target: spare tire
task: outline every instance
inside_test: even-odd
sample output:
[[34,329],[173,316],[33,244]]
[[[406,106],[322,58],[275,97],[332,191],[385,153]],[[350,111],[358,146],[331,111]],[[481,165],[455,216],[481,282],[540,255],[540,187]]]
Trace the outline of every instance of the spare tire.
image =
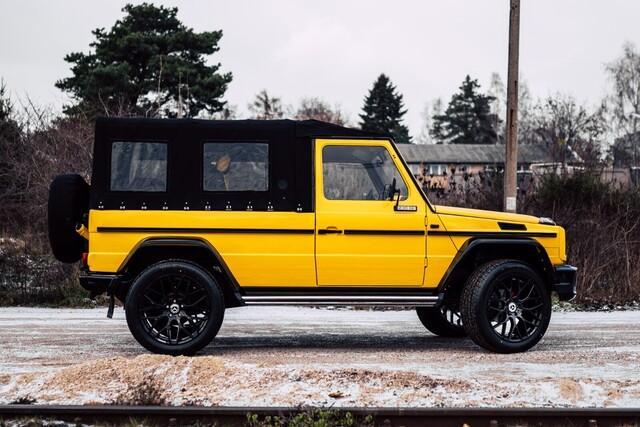
[[83,223],[89,208],[89,186],[81,176],[76,174],[67,174],[55,177],[50,186],[48,204],[48,235],[53,254],[58,260],[67,263],[72,263],[81,259],[82,253],[87,250],[87,241],[75,231],[77,224]]

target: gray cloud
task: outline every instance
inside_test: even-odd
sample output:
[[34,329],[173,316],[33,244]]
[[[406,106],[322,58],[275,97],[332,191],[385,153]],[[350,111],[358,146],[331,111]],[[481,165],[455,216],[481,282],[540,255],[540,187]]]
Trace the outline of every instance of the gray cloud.
[[[264,88],[288,103],[297,103],[301,97],[317,95],[332,103],[340,103],[355,124],[366,92],[379,72],[388,73],[404,95],[408,109],[407,120],[414,135],[419,131],[424,104],[431,99],[442,96],[446,101],[467,73],[487,84],[492,71],[506,75],[508,0],[401,1],[327,0],[320,2],[293,0],[269,1],[217,0],[204,2],[181,1],[161,3],[180,7],[180,19],[197,30],[224,29],[222,49],[215,59],[235,75],[226,97],[242,114],[255,93]],[[625,41],[640,42],[640,2],[620,0],[522,0],[521,71],[534,95],[542,96],[558,91],[571,93],[581,100],[596,103],[607,88],[603,64],[618,56]],[[92,36],[89,31],[97,27],[110,27],[121,15],[122,2],[74,0],[57,2],[23,0],[3,3],[0,16],[0,73],[15,96],[24,97],[27,93],[37,102],[59,108],[67,99],[53,85],[56,80],[69,74],[69,68],[62,58],[68,52],[88,49]]]

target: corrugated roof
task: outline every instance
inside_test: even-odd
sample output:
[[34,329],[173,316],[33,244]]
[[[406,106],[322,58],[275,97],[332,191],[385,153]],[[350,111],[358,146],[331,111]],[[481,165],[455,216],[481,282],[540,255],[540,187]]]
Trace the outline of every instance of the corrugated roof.
[[[399,149],[407,163],[430,163],[451,164],[455,163],[462,164],[504,164],[505,150],[505,145],[499,144],[492,145],[476,144],[426,144],[422,145],[414,144],[398,144]],[[554,158],[551,150],[544,145],[518,145],[518,163],[530,164],[535,163],[550,163],[558,160]],[[570,159],[574,161],[578,159]]]

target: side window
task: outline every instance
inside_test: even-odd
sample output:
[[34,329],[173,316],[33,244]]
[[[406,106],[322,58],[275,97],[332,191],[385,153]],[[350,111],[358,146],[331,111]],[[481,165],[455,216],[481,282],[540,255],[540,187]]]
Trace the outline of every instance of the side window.
[[213,142],[204,144],[203,159],[203,191],[268,191],[269,166],[268,159],[268,144],[253,142],[235,142],[231,143]]
[[113,142],[111,149],[111,166],[110,187],[111,191],[152,192],[164,192],[167,188],[167,145],[163,143],[133,142]]
[[390,190],[395,177],[396,187],[400,191],[401,198],[405,199],[407,195],[407,188],[385,147],[365,146],[325,146],[323,150],[323,191],[326,198],[330,200],[388,200],[391,195]]

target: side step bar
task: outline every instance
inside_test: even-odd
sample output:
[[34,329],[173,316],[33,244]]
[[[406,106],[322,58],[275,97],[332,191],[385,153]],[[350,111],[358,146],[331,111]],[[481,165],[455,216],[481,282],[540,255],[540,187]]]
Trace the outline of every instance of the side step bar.
[[442,297],[429,295],[406,295],[402,296],[394,295],[379,295],[377,296],[367,295],[274,295],[270,296],[264,295],[258,296],[243,296],[242,299],[246,305],[293,305],[334,306],[397,306],[420,307],[437,307]]

